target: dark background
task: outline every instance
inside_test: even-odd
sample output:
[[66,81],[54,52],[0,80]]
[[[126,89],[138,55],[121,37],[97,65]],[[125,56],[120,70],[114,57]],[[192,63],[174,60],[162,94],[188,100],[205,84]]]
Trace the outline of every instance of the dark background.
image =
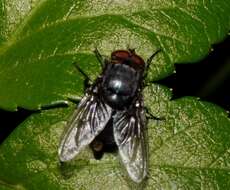
[[[213,46],[214,51],[211,52],[206,58],[199,62],[194,64],[180,64],[176,65],[176,73],[158,82],[169,87],[173,89],[174,98],[178,98],[184,96],[196,96],[201,98],[201,100],[212,102],[220,106],[229,111],[230,109],[230,92],[229,88],[230,80],[230,36],[223,41],[223,42]],[[0,109],[0,120],[1,124],[0,129],[0,143],[10,134],[12,130],[16,127],[24,120],[34,112],[22,109],[17,112],[8,112]]]

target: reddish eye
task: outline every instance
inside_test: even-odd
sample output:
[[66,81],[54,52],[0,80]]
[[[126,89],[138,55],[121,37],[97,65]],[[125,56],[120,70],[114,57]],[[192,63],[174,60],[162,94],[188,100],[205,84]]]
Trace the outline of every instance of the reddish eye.
[[144,65],[145,64],[143,59],[137,55],[133,54],[132,55],[131,60],[132,58],[133,63],[140,65]]
[[131,51],[122,50],[119,50],[112,52],[111,57],[111,59],[115,62],[113,63],[128,64],[134,68],[135,68],[143,69],[145,65],[145,63],[143,59],[139,56],[135,54],[135,51],[129,50]]
[[114,59],[118,59],[116,58],[123,59],[128,59],[126,58],[130,57],[130,53],[127,51],[123,50],[120,50],[116,51],[111,54],[111,58]]

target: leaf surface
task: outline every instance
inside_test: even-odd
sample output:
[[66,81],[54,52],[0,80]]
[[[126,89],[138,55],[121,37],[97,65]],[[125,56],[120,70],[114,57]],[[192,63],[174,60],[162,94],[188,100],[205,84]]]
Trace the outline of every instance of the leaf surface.
[[82,77],[73,66],[74,61],[92,78],[98,75],[100,69],[99,64],[92,52],[97,47],[103,55],[110,57],[110,53],[116,49],[136,48],[136,52],[146,60],[156,50],[161,49],[162,53],[158,54],[152,65],[149,77],[153,80],[163,78],[174,71],[174,63],[189,62],[194,62],[204,57],[209,52],[211,45],[223,39],[229,30],[230,26],[230,4],[224,0],[215,1],[203,0],[185,1],[147,1],[96,1],[54,0],[33,1],[25,0],[1,0],[0,7],[0,85],[0,107],[7,110],[15,110],[19,107],[30,109],[40,109],[41,107],[59,104],[67,104],[69,99],[77,99],[82,93]]
[[[154,85],[145,89],[145,104],[155,116],[162,118],[162,120],[150,120],[148,125],[149,161],[149,178],[145,189],[149,190],[153,189],[160,190],[185,189],[189,190],[200,189],[205,189],[222,190],[230,188],[230,158],[229,154],[230,142],[230,121],[225,111],[214,105],[206,102],[202,102],[193,97],[187,97],[171,101],[171,91],[164,87],[159,85]],[[105,155],[102,160],[96,161],[93,157],[92,153],[87,149],[77,156],[76,160],[64,165],[60,165],[57,154],[59,141],[67,120],[71,117],[74,107],[49,110],[32,116],[28,120],[19,126],[0,147],[0,162],[5,164],[0,164],[0,186],[12,187],[12,189],[34,190],[43,189],[80,189],[89,190],[93,189],[97,190],[101,189],[110,190],[115,188],[122,190],[139,188],[130,181],[121,165],[117,156],[109,154]]]

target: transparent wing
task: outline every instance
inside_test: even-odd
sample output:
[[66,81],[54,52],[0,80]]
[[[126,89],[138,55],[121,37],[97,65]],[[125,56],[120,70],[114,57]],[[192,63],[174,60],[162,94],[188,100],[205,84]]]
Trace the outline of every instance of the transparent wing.
[[111,116],[111,108],[106,104],[102,101],[93,95],[85,95],[81,101],[77,109],[74,113],[72,118],[67,125],[67,130],[63,134],[60,145],[58,150],[59,156],[60,161],[67,161],[72,159],[86,146],[91,143],[96,136],[103,130],[109,120]]
[[145,136],[145,119],[144,110],[141,108],[135,108],[132,113],[125,111],[121,111],[117,113],[114,117],[114,137],[116,142],[118,146],[119,154],[124,165],[129,175],[133,181],[139,183],[146,177],[147,173],[147,146]]

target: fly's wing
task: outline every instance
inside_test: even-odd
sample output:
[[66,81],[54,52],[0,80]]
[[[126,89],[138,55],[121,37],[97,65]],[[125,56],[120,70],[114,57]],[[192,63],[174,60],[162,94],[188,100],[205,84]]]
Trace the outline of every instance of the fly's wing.
[[114,117],[114,137],[119,150],[119,154],[124,165],[130,177],[134,182],[139,183],[146,177],[147,173],[147,146],[145,138],[145,116],[144,109],[140,107],[134,108],[133,113],[126,111],[122,111],[118,112]]
[[111,108],[97,97],[93,95],[86,94],[81,101],[77,109],[74,113],[72,118],[67,125],[67,129],[64,133],[62,137],[60,145],[58,150],[59,156],[60,161],[67,161],[72,159],[86,146],[91,143],[96,136],[103,130],[109,120],[111,116],[111,112],[112,112]]

